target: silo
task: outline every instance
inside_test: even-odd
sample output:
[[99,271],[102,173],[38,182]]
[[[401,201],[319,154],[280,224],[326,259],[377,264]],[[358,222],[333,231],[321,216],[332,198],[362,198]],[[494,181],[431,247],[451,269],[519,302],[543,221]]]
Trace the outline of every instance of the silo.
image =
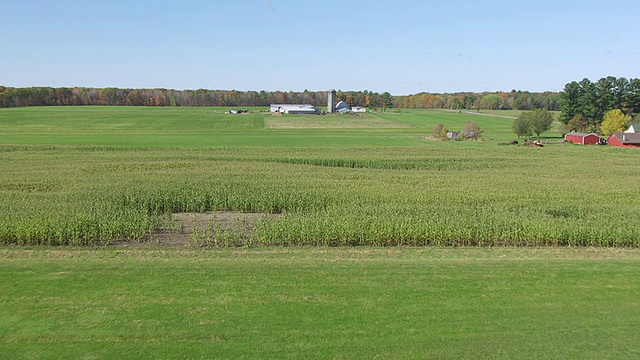
[[336,92],[334,89],[330,89],[328,93],[328,99],[327,112],[329,113],[333,113],[335,108],[336,100]]

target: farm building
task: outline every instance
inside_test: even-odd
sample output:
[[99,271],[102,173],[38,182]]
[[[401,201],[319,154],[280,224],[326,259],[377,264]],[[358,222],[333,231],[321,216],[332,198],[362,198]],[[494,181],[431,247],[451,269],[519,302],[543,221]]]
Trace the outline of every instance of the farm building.
[[599,136],[594,134],[580,133],[576,132],[572,132],[565,135],[565,141],[570,142],[576,144],[587,145],[591,145],[598,144],[602,141]]
[[340,101],[335,105],[334,112],[345,114],[361,113],[366,112],[366,108],[357,106],[351,106],[347,104],[347,103],[343,101]]
[[623,147],[640,147],[640,132],[632,133],[620,132],[616,132],[609,137],[608,142],[609,145]]
[[628,130],[624,131],[624,133],[640,133],[640,123],[636,123],[631,125]]
[[460,133],[458,132],[452,131],[448,131],[446,135],[447,138],[453,140],[458,139],[460,137]]
[[279,112],[283,114],[318,114],[322,111],[320,109],[311,105],[305,104],[270,104],[270,112],[274,113],[275,112]]
[[335,106],[334,111],[340,113],[350,113],[352,112],[351,108],[348,104],[343,101],[339,101]]

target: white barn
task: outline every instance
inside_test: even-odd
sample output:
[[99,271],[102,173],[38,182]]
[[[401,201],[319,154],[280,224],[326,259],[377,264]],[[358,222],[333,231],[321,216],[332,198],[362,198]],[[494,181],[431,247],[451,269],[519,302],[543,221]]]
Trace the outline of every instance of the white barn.
[[270,112],[274,113],[279,112],[283,114],[319,114],[321,110],[318,108],[308,104],[270,104]]

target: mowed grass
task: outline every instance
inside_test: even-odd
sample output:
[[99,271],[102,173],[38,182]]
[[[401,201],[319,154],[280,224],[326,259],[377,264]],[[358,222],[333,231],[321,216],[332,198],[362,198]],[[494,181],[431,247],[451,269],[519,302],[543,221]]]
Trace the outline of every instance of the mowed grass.
[[0,252],[2,306],[0,310],[0,355],[13,359],[94,358],[340,358],[359,359],[382,358],[477,358],[510,359],[519,358],[632,359],[639,358],[640,314],[640,254],[637,250],[533,249],[365,249],[271,248],[250,250],[187,251],[137,250],[10,249]]
[[285,116],[272,116],[266,118],[266,127],[272,129],[367,129],[371,130],[376,129],[403,129],[416,127],[418,126],[407,121],[396,121],[388,116],[368,113],[366,114],[361,113],[356,115],[344,115],[336,114],[325,116],[307,116],[301,115],[295,116],[291,115]]
[[252,109],[249,114],[230,115],[227,108],[99,107],[37,107],[25,108],[0,109],[0,144],[33,144],[122,146],[137,147],[210,147],[214,146],[255,147],[342,147],[359,146],[435,146],[424,139],[432,136],[433,130],[438,123],[443,123],[451,130],[461,130],[468,119],[477,122],[485,132],[483,136],[488,140],[505,141],[515,138],[510,129],[512,120],[444,111],[420,110],[366,114],[358,117],[349,115],[310,116],[292,115],[276,117],[262,109]]

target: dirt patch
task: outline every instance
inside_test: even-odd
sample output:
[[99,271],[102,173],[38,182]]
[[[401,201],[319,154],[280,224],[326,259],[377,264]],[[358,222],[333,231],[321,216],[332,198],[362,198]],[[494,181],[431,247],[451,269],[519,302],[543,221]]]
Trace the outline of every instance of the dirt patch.
[[256,213],[226,212],[208,212],[206,213],[175,213],[171,215],[171,219],[164,224],[153,233],[140,242],[124,242],[113,244],[119,247],[160,247],[169,246],[174,247],[207,245],[214,241],[225,240],[232,236],[235,240],[251,236],[256,222],[266,217],[277,216],[272,214]]

